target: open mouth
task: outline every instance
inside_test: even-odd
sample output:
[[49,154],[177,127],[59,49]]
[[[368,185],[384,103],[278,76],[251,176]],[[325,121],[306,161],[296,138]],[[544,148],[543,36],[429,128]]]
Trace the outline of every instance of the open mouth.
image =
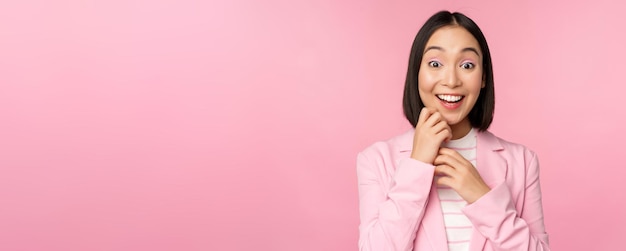
[[458,95],[454,95],[440,94],[435,96],[442,101],[449,103],[457,103],[461,101],[466,96]]

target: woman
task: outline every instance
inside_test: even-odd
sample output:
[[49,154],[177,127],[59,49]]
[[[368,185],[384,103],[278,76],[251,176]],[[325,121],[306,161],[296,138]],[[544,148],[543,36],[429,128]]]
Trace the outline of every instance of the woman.
[[403,101],[404,114],[415,129],[386,141],[373,144],[358,155],[357,164],[360,204],[359,250],[548,250],[548,236],[544,229],[538,163],[535,153],[521,145],[505,141],[486,131],[493,120],[494,104],[494,85],[491,59],[487,43],[479,27],[464,14],[442,11],[429,18],[416,36],[411,51]]

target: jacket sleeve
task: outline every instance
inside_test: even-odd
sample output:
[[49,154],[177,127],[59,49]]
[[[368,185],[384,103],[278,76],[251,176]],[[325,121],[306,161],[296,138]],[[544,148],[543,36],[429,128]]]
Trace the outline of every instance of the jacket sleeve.
[[395,169],[395,173],[391,175],[391,182],[383,182],[387,175],[382,156],[373,156],[361,153],[357,156],[357,173],[359,193],[360,221],[359,251],[381,251],[385,250],[402,251],[412,250],[418,227],[423,217],[431,187],[434,173],[434,166],[409,158],[401,161]]
[[540,250],[549,250],[549,240],[544,226],[540,184],[539,179],[539,166],[536,155],[530,151],[530,160],[526,165],[526,171],[525,190],[522,209],[518,212],[515,207],[509,187],[504,182],[496,186],[489,192],[472,204],[468,205],[462,210],[480,233],[488,239],[496,250],[527,250],[531,251]]

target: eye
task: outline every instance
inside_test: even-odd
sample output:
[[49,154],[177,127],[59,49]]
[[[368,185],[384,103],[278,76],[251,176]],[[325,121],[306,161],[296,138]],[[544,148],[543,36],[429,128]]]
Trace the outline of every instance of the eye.
[[441,67],[441,63],[437,61],[432,61],[428,62],[428,64],[430,67],[437,68]]
[[472,63],[470,62],[466,62],[461,64],[461,68],[466,69],[472,69],[476,66]]

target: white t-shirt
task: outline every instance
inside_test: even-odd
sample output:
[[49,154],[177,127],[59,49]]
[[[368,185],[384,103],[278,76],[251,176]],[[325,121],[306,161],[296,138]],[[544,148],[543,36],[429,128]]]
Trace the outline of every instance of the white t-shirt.
[[[441,205],[448,243],[448,247],[450,251],[464,251],[468,250],[473,229],[472,225],[468,218],[460,210],[468,204],[456,191],[448,187],[438,186],[437,190]],[[472,128],[468,134],[462,138],[443,143],[442,147],[454,149],[475,166],[476,166],[476,129]]]

